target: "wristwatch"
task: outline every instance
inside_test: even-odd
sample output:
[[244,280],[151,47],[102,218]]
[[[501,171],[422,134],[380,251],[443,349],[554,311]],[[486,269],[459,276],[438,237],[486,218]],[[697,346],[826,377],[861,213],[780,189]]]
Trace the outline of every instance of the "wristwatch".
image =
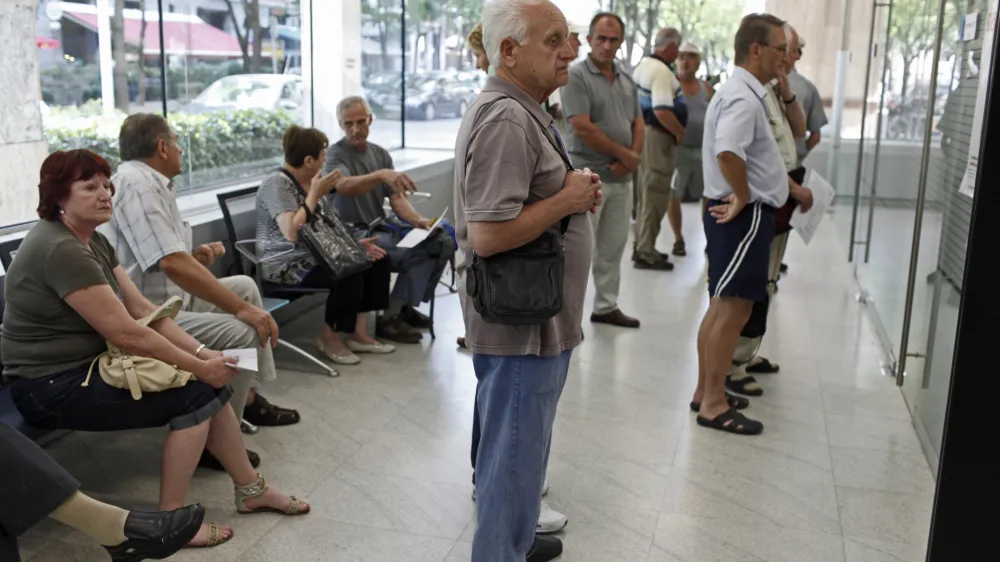
[[782,99],[783,102],[787,105],[789,105],[795,102],[797,98],[796,97],[793,93],[793,95],[790,100],[789,98],[788,100]]

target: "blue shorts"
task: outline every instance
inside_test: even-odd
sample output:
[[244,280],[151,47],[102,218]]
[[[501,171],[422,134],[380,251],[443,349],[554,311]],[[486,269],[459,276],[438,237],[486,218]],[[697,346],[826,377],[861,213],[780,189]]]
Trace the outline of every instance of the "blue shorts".
[[750,203],[731,223],[721,224],[710,214],[710,208],[723,203],[718,200],[708,200],[704,224],[707,246],[709,285],[709,293],[712,298],[723,297],[738,298],[755,302],[766,301],[770,256],[770,247],[775,234],[775,208],[760,202]]

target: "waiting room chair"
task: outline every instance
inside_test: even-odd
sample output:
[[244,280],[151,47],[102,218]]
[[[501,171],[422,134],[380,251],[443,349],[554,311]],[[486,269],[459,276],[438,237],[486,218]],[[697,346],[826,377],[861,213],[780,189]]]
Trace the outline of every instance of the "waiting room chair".
[[[264,282],[256,250],[256,202],[257,186],[216,195],[222,211],[230,244],[236,251],[235,261],[238,274],[252,276],[255,280],[262,296],[264,308],[269,312],[273,312],[287,305],[292,301],[305,296],[328,292],[323,289],[287,286]],[[279,338],[279,345],[289,349],[323,369],[330,377],[339,377],[340,373],[304,350]],[[247,273],[246,262],[252,263],[252,272]]]

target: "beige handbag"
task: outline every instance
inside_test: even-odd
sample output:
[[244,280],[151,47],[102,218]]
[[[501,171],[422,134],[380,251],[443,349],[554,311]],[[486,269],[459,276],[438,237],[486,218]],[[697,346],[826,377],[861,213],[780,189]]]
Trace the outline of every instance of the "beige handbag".
[[[184,387],[192,379],[193,374],[154,358],[132,356],[116,345],[107,341],[108,351],[97,357],[92,363],[86,379],[81,386],[87,387],[95,364],[98,365],[101,377],[109,386],[129,390],[134,400],[140,400],[143,392],[157,392],[172,388]],[[140,325],[146,326],[160,319],[176,317],[182,306],[182,300],[176,296],[171,298],[150,315],[139,320]]]

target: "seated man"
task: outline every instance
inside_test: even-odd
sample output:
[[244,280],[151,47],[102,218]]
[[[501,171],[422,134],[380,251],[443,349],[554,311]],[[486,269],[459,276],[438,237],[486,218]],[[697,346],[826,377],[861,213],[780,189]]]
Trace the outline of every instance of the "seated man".
[[[394,170],[392,158],[385,149],[367,141],[373,116],[365,98],[351,96],[338,103],[337,111],[344,138],[328,148],[323,174],[340,169],[342,177],[331,196],[336,210],[343,222],[364,230],[374,222],[387,217],[382,203],[388,196],[394,214],[409,226],[427,229],[432,221],[420,217],[405,195],[417,190],[411,178]],[[415,328],[429,328],[430,319],[415,309],[420,303],[429,301],[444,270],[455,251],[453,240],[441,229],[415,248],[397,248],[402,236],[403,223],[392,221],[371,235],[378,237],[378,245],[387,251],[394,269],[399,272],[384,319],[377,325],[376,336],[403,343],[418,343],[423,337]]]
[[[164,117],[154,114],[135,114],[125,120],[119,133],[122,162],[112,180],[118,191],[113,201],[113,217],[101,230],[112,244],[120,262],[146,298],[158,305],[175,295],[183,299],[184,307],[176,322],[187,332],[212,349],[220,350],[259,347],[257,380],[270,381],[276,378],[272,349],[278,339],[278,327],[269,313],[261,308],[262,300],[255,283],[250,277],[240,276],[218,279],[206,268],[225,254],[224,246],[218,242],[193,248],[191,228],[181,217],[175,198],[176,192],[171,178],[181,173],[182,152],[175,134]],[[233,407],[238,417],[256,425],[267,426],[291,425],[301,420],[297,411],[275,407],[251,389],[248,377],[247,383],[234,385]],[[222,468],[206,453],[202,465],[218,469]],[[254,453],[250,459],[259,462]]]

